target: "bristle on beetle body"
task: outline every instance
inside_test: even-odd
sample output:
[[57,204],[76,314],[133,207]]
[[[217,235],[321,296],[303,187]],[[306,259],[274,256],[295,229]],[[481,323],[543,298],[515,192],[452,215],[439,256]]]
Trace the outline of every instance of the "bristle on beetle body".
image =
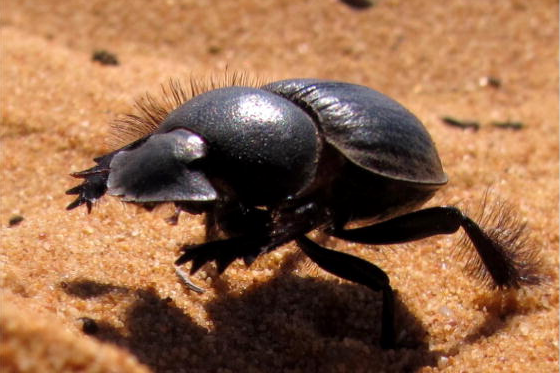
[[494,288],[518,288],[525,285],[538,285],[544,281],[538,269],[542,266],[542,262],[534,243],[530,238],[527,223],[521,219],[513,207],[504,201],[491,197],[487,190],[474,219],[492,244],[492,252],[486,255],[477,252],[467,232],[463,233],[458,245],[459,249],[457,253],[459,258],[466,263],[465,268],[468,274],[477,279],[484,285]]
[[108,145],[113,149],[117,149],[155,131],[169,114],[183,104],[194,97],[206,92],[220,88],[236,86],[257,87],[264,85],[269,81],[244,72],[226,70],[222,76],[196,77],[192,75],[185,81],[175,78],[171,78],[165,83],[161,84],[160,92],[156,95],[148,93],[136,100],[134,104],[133,113],[123,114],[116,118],[111,124],[111,134]]

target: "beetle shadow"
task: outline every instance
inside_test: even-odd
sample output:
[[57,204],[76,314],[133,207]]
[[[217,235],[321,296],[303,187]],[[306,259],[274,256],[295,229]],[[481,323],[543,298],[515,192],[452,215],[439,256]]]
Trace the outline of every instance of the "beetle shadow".
[[342,366],[348,371],[414,371],[423,366],[435,366],[439,353],[429,350],[426,340],[426,332],[419,322],[397,298],[396,307],[397,330],[400,348],[393,350],[382,350],[379,346],[381,297],[362,286],[312,278],[304,278],[291,274],[282,274],[267,282],[252,285],[240,295],[228,291],[227,286],[220,286],[216,298],[205,305],[209,327],[202,326],[169,298],[161,298],[153,288],[137,289],[85,280],[65,282],[62,288],[67,294],[90,300],[116,293],[134,299],[122,317],[124,328],[118,328],[103,320],[95,320],[98,328],[92,336],[102,341],[118,345],[130,351],[137,359],[155,372],[179,371],[217,371],[221,368],[233,371],[257,371],[278,372],[287,370],[332,371]]

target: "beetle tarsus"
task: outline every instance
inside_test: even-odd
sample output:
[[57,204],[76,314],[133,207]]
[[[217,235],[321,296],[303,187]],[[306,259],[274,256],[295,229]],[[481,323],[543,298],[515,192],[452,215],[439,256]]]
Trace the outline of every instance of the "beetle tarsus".
[[467,263],[467,269],[475,276],[488,283],[500,288],[519,288],[525,285],[538,285],[544,280],[538,273],[538,268],[541,263],[537,251],[528,238],[527,228],[525,222],[520,222],[516,214],[508,205],[501,203],[495,203],[489,209],[482,212],[481,222],[477,224],[463,213],[463,222],[462,226],[465,231],[465,235],[461,243],[464,248],[474,247],[479,255],[470,257]]
[[91,212],[92,204],[103,196],[104,196],[107,191],[107,182],[109,175],[109,165],[115,153],[114,152],[95,159],[97,165],[93,167],[83,171],[71,173],[72,177],[85,179],[83,183],[66,191],[66,194],[71,195],[79,195],[76,199],[66,207],[67,210],[71,210],[85,203],[89,214]]
[[[79,195],[76,199],[66,207],[67,210],[71,210],[85,203],[89,214],[91,212],[92,204],[104,195],[107,190],[106,182],[108,177],[108,171],[103,169],[95,170],[100,166],[97,166],[91,169],[78,173],[71,174],[75,177],[85,178],[85,181],[81,184],[68,190],[65,194],[72,195]],[[87,174],[86,171],[92,171]]]

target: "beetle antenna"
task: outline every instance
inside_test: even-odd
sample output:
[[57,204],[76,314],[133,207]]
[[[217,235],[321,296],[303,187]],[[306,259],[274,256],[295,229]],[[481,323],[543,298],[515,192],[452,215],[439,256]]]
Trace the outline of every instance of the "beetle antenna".
[[[502,201],[490,201],[486,193],[478,214],[478,226],[491,244],[493,250],[496,254],[496,258],[492,258],[490,263],[485,263],[473,248],[479,249],[473,241],[473,234],[466,229],[458,245],[463,249],[458,251],[460,258],[466,261],[466,267],[467,272],[488,286],[503,287],[518,287],[522,285],[535,285],[542,282],[542,277],[538,275],[538,269],[541,263],[538,253],[533,242],[530,240],[526,222],[521,220],[512,206]],[[503,262],[506,267],[500,275],[504,277],[500,281],[496,281],[491,272],[493,268],[487,267]]]

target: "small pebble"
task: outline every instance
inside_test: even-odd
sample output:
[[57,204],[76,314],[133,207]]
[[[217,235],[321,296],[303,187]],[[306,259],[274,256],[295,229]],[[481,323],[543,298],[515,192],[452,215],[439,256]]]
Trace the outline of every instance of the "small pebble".
[[91,58],[92,60],[93,61],[101,63],[103,65],[119,65],[119,62],[117,56],[113,53],[109,52],[105,50],[97,50],[95,51],[94,51]]
[[10,228],[18,225],[24,220],[24,217],[20,215],[15,215],[11,216],[8,223]]
[[82,323],[82,330],[85,334],[92,335],[97,333],[99,329],[99,327],[95,320],[92,319],[88,317],[82,317],[78,319],[83,322]]

